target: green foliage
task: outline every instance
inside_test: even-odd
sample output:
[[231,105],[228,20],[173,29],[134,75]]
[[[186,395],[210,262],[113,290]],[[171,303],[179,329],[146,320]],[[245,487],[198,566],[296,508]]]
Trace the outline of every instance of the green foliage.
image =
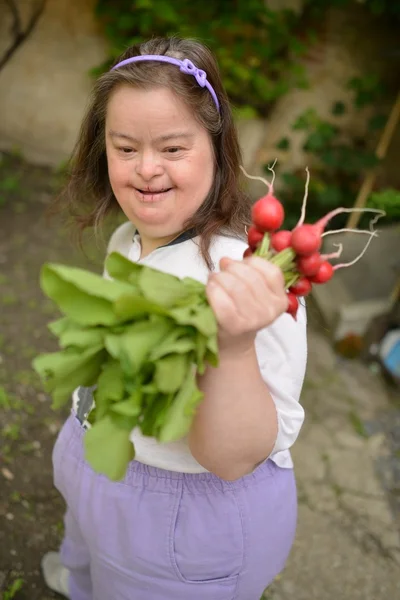
[[24,580],[20,577],[17,577],[4,591],[3,596],[3,600],[11,600],[15,598],[17,593],[17,592],[21,590],[24,584]]
[[162,442],[174,441],[187,434],[197,406],[203,396],[197,385],[196,375],[204,373],[207,362],[215,367],[218,363],[217,324],[212,310],[207,301],[204,285],[190,278],[179,278],[130,261],[118,253],[111,253],[107,258],[106,269],[112,279],[77,268],[48,264],[42,268],[41,285],[44,292],[64,313],[61,318],[50,324],[50,330],[59,340],[60,351],[38,355],[33,362],[33,367],[43,381],[47,392],[52,394],[54,408],[60,407],[66,402],[77,385],[96,386],[94,394],[95,407],[90,414],[91,428],[85,436],[86,457],[93,468],[114,480],[119,480],[124,476],[127,464],[134,457],[134,448],[129,439],[130,431],[138,425],[144,435],[155,437]]
[[[307,221],[314,221],[330,210],[340,206],[353,207],[359,189],[366,172],[380,164],[370,143],[375,144],[374,134],[384,126],[387,116],[376,110],[369,120],[365,137],[352,139],[348,136],[340,122],[340,117],[346,114],[349,106],[342,102],[334,102],[331,109],[332,119],[323,119],[313,107],[303,112],[292,125],[292,131],[304,131],[303,149],[308,156],[307,162],[311,172],[307,206]],[[287,218],[286,226],[294,226],[299,217],[300,207],[304,192],[306,174],[302,171],[282,173],[283,188],[280,192],[280,197],[285,203]],[[378,107],[385,91],[378,77],[369,73],[366,77],[353,78],[348,84],[353,93],[353,103],[359,109],[372,105]],[[393,190],[386,190],[372,195],[369,201],[369,207],[382,208],[387,212],[387,222],[398,218],[400,211],[399,204],[400,194]],[[290,147],[290,139],[285,137],[278,142],[277,147],[287,151]],[[335,228],[343,226],[347,218],[345,214],[336,218],[331,226]]]
[[393,219],[400,220],[400,191],[393,189],[389,188],[383,190],[372,193],[368,201],[368,207],[381,209],[386,211],[387,215]]
[[305,33],[301,26],[302,16],[290,10],[271,11],[263,0],[252,0],[233,3],[229,0],[202,3],[201,8],[191,0],[177,0],[173,3],[167,0],[118,0],[112,3],[107,0],[97,0],[96,13],[110,42],[110,60],[95,70],[95,74],[102,72],[121,51],[131,44],[142,42],[152,37],[176,35],[198,39],[209,46],[216,55],[227,91],[232,101],[239,108],[239,114],[250,115],[258,114],[265,115],[275,100],[286,93],[293,86],[306,86],[304,71],[297,60],[305,50],[313,31]]

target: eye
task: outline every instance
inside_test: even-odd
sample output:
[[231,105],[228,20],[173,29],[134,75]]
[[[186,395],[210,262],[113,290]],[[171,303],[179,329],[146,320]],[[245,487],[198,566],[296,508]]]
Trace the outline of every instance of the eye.
[[166,149],[166,152],[170,154],[174,154],[182,150],[182,148],[180,147],[170,147]]
[[119,149],[125,154],[131,153],[133,151],[132,148],[127,147],[123,147]]

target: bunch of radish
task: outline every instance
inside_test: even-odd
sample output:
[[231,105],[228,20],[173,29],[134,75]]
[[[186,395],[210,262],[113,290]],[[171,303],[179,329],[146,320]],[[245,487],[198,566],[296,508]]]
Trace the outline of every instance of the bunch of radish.
[[[329,281],[337,269],[353,265],[363,256],[373,238],[378,234],[372,226],[385,212],[377,209],[354,209],[340,207],[330,212],[314,224],[304,223],[309,181],[309,172],[307,168],[307,178],[300,219],[293,230],[281,229],[284,222],[285,214],[283,206],[274,194],[273,186],[275,174],[272,167],[273,177],[271,183],[260,177],[249,176],[243,168],[242,169],[247,178],[262,180],[269,188],[268,194],[256,201],[252,209],[252,224],[247,231],[248,247],[244,253],[244,257],[255,255],[262,257],[279,266],[283,272],[289,303],[287,312],[296,319],[299,302],[298,298],[307,296],[311,292],[313,284],[323,284]],[[368,234],[369,239],[360,255],[350,262],[332,265],[329,259],[338,258],[344,247],[338,243],[339,249],[335,252],[326,255],[321,253],[324,235],[340,232],[347,231],[358,233]],[[341,213],[353,211],[367,211],[377,213],[370,226],[370,230],[346,229],[324,232],[327,225],[333,217]]]

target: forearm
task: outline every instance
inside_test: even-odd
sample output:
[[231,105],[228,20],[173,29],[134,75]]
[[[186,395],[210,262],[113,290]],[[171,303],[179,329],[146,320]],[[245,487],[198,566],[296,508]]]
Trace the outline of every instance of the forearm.
[[236,479],[250,472],[256,465],[267,457],[273,449],[277,434],[277,417],[274,402],[260,373],[255,348],[253,347],[241,355],[224,352],[220,353],[220,365],[215,369],[209,367],[204,375],[199,379],[199,387],[204,393],[204,398],[199,407],[189,435],[189,445],[194,458],[208,470],[225,479]]

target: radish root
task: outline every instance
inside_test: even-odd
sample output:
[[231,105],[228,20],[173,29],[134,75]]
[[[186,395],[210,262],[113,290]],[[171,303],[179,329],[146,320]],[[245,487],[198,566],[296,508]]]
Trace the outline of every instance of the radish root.
[[357,263],[363,256],[367,250],[374,237],[377,237],[377,233],[376,231],[373,231],[369,232],[365,232],[369,234],[369,238],[364,248],[360,254],[354,259],[351,261],[347,263],[341,263],[333,266],[333,270],[337,270],[341,268],[349,267]]
[[269,165],[268,167],[268,171],[269,169],[272,173],[272,179],[270,185],[270,192],[272,195],[273,191],[273,188],[275,180],[275,174],[276,176],[274,169],[277,162],[277,160],[276,158],[271,167]]
[[370,234],[373,230],[377,235],[377,231],[372,229],[368,230],[363,230],[348,228],[344,228],[336,230],[331,230],[324,232],[321,236],[321,237],[325,237],[333,234],[345,232],[361,234]]
[[321,259],[324,260],[339,258],[341,256],[343,249],[343,244],[341,243],[333,243],[332,245],[338,248],[339,249],[335,252],[327,254],[321,255]]
[[[274,170],[273,172],[273,176],[272,183],[260,176],[253,176],[247,173],[243,166],[240,165],[240,168],[246,177],[253,180],[257,180],[263,182],[268,188],[270,194],[272,195],[273,193],[273,184],[275,176]],[[273,169],[269,167],[268,167],[271,171]]]

